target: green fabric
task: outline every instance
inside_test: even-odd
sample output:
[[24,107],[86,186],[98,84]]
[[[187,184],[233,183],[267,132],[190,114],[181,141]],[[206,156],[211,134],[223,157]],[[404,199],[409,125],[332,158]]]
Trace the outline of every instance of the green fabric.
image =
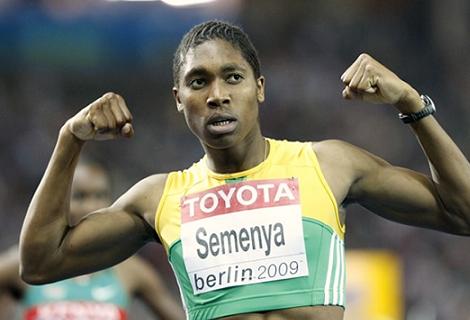
[[[302,221],[304,232],[304,238],[309,271],[309,276],[245,285],[230,287],[200,294],[194,295],[183,260],[181,240],[173,243],[169,251],[169,258],[177,277],[190,320],[211,319],[235,314],[289,308],[301,306],[324,305],[344,305],[344,292],[339,292],[341,288],[341,279],[343,279],[342,291],[344,291],[344,264],[343,245],[339,238],[335,237],[330,227],[316,220],[304,217]],[[325,285],[327,281],[328,270],[331,270],[328,288],[325,292]],[[332,243],[334,248],[329,249]],[[337,289],[335,294],[333,287]]]
[[235,183],[244,181],[248,178],[246,176],[242,176],[242,177],[235,178],[225,179],[225,182],[228,183]]

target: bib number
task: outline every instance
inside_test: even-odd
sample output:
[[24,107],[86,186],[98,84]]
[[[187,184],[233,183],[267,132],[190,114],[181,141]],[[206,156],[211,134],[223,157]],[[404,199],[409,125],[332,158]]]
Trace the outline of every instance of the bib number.
[[194,294],[198,294],[228,287],[299,277],[308,275],[308,269],[304,242],[299,194],[298,179],[286,179],[247,181],[219,186],[199,193],[189,195],[181,199],[181,237],[184,261]]

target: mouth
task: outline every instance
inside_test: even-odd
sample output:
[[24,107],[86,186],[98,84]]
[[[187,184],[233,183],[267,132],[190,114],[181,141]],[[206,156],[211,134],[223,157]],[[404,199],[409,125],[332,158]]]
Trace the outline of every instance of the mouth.
[[206,128],[211,134],[216,135],[227,134],[232,132],[236,129],[237,125],[237,119],[233,117],[229,116],[222,115],[218,115],[210,118],[207,122]]

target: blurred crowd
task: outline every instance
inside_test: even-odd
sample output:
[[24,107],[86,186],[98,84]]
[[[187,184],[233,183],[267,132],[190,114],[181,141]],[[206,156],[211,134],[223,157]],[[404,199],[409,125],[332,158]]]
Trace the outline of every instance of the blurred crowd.
[[[345,1],[222,0],[205,6],[172,8],[158,2],[125,3],[98,1],[16,1],[0,0],[0,145],[0,249],[4,250],[16,242],[27,206],[46,166],[61,125],[77,111],[107,91],[117,92],[125,98],[134,118],[136,134],[133,139],[86,145],[85,154],[112,170],[115,195],[120,194],[140,179],[150,174],[187,167],[202,156],[202,149],[186,127],[182,115],[177,113],[171,92],[172,83],[171,72],[172,55],[182,34],[193,24],[213,17],[237,22],[250,36],[258,49],[266,82],[267,99],[261,108],[261,122],[266,136],[299,140],[342,139],[367,149],[394,164],[429,173],[427,162],[410,130],[399,121],[393,108],[342,100],[340,76],[361,52],[368,52],[421,92],[429,94],[437,105],[437,118],[466,155],[470,156],[470,111],[467,94],[470,87],[470,2],[463,0],[403,0],[387,1],[367,0]],[[399,225],[375,216],[356,205],[348,210],[346,248],[381,248],[396,252],[403,261],[406,320],[470,320],[470,256],[466,251],[470,239]],[[170,273],[159,247],[153,245],[143,249],[141,254],[163,272]]]

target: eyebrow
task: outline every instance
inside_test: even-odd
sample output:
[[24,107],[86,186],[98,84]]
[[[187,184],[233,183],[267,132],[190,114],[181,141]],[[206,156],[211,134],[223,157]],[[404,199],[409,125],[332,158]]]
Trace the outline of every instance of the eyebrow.
[[231,63],[223,65],[221,69],[223,73],[225,73],[233,71],[239,70],[243,72],[246,72],[246,68],[238,64],[234,63]]
[[[186,80],[194,76],[201,75],[206,75],[209,73],[205,67],[194,67],[188,71],[184,77]],[[230,63],[223,65],[220,69],[222,73],[225,73],[234,71],[239,70],[243,72],[246,72],[246,68],[238,64],[234,63]]]
[[191,69],[186,73],[184,78],[187,79],[191,77],[196,75],[200,75],[207,74],[207,72],[206,68],[202,67],[196,67]]

